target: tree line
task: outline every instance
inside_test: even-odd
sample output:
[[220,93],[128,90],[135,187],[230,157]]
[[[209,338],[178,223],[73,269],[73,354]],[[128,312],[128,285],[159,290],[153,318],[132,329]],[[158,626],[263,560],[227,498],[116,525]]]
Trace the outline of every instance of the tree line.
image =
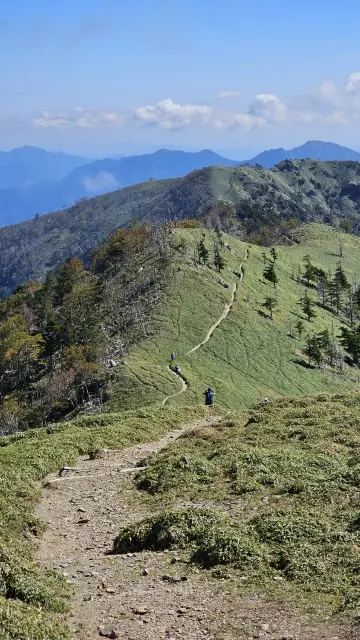
[[170,255],[171,251],[166,226],[135,225],[131,228],[118,230],[93,252],[86,267],[79,258],[70,258],[53,272],[48,272],[43,282],[33,281],[17,288],[13,294],[0,302],[0,420],[2,433],[10,433],[17,430],[41,425],[74,414],[81,408],[88,407],[94,409],[106,399],[106,390],[111,368],[131,344],[152,333],[149,317],[150,310],[160,297],[169,276]]

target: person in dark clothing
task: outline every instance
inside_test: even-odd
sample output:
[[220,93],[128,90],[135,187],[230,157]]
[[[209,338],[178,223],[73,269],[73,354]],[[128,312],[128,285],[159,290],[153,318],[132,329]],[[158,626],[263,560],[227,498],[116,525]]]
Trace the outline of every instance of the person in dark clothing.
[[180,369],[179,365],[176,365],[174,371],[175,369],[175,372],[178,376],[180,373]]
[[205,405],[209,406],[212,405],[213,405],[213,392],[211,388],[209,387],[205,392]]
[[170,356],[172,363],[175,359],[176,355],[173,351]]

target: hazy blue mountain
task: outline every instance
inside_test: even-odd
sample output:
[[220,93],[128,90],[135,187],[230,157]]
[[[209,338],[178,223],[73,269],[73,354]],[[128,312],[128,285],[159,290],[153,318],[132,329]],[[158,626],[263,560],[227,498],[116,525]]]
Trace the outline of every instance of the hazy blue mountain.
[[310,158],[316,160],[330,161],[333,160],[356,161],[360,161],[360,154],[352,149],[334,143],[311,140],[302,145],[289,150],[281,148],[272,149],[262,152],[251,159],[239,164],[249,164],[251,165],[260,164],[265,168],[270,168],[282,161],[286,159],[303,159]]
[[[52,152],[44,150],[40,148],[29,146],[24,146],[7,152],[0,150],[0,168],[11,165],[15,163],[21,163],[27,165],[30,170],[34,171],[38,180],[60,180],[76,168],[91,161],[89,159],[60,152]],[[14,185],[7,184],[8,188]]]
[[[169,178],[182,177],[192,171],[209,166],[229,166],[261,164],[265,168],[270,168],[286,159],[352,160],[360,161],[360,153],[333,143],[317,141],[308,141],[303,145],[290,150],[274,149],[259,154],[247,162],[238,162],[219,155],[210,150],[203,150],[197,153],[164,149],[148,154],[125,157],[104,159],[85,163],[85,159],[63,154],[55,154],[31,147],[25,147],[8,152],[5,156],[24,163],[30,168],[28,177],[24,167],[22,167],[23,176],[12,176],[12,180],[7,186],[12,188],[3,189],[7,181],[1,179],[1,165],[4,161],[4,153],[0,155],[0,226],[16,223],[31,218],[37,213],[46,213],[69,206],[81,199],[96,196],[152,179],[156,180]],[[59,180],[49,180],[50,171],[64,172],[69,163],[78,165]],[[36,182],[32,184],[30,169],[37,172]],[[45,164],[48,168],[47,176],[44,176]],[[24,157],[21,161],[17,156]],[[52,164],[53,170],[48,167]]]
[[113,159],[98,160],[78,167],[61,180],[56,182],[38,183],[25,189],[18,188],[6,189],[0,189],[0,226],[16,223],[31,218],[37,213],[45,213],[68,206],[84,197],[91,197],[152,179],[160,179],[176,177],[181,177],[194,170],[213,165],[234,166],[239,163],[223,157],[209,150],[205,150],[195,153],[167,150],[160,150],[154,153],[136,156],[124,157],[117,160]]
[[0,167],[0,189],[4,189],[16,187],[26,188],[42,179],[42,178],[35,169],[31,167],[27,164],[21,161],[15,161],[9,164]]
[[209,166],[219,165],[226,166],[236,166],[237,162],[223,157],[210,150],[204,150],[195,153],[162,149],[150,154],[100,160],[76,169],[64,179],[63,184],[69,186],[69,191],[77,197],[86,196],[91,196],[115,189],[143,182],[150,179],[162,179],[176,177],[181,177],[194,170]]

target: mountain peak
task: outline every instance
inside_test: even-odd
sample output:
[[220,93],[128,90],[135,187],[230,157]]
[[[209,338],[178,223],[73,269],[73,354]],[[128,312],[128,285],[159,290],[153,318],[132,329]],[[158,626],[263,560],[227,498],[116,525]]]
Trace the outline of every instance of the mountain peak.
[[360,161],[360,154],[354,150],[334,143],[315,140],[309,140],[302,145],[286,150],[281,148],[266,150],[247,162],[252,165],[260,164],[265,168],[270,168],[282,161],[287,159],[291,160],[311,158],[315,160],[330,161]]

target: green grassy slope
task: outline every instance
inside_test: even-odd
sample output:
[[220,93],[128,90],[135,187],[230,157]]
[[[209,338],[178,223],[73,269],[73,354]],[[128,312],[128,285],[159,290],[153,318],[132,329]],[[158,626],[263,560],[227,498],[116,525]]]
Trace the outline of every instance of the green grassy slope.
[[57,613],[64,610],[67,591],[66,581],[60,575],[37,566],[33,560],[36,538],[43,532],[43,524],[36,519],[33,511],[40,489],[38,482],[48,474],[64,466],[73,464],[79,456],[100,448],[122,448],[136,443],[157,440],[163,434],[206,413],[204,406],[169,410],[146,409],[117,415],[110,414],[84,417],[70,423],[50,426],[46,429],[34,430],[0,438],[0,640],[67,640],[70,636],[60,623]]
[[[219,277],[215,269],[203,266],[195,267],[191,259],[197,239],[201,237],[202,231],[178,230],[178,234],[187,241],[186,257],[178,256],[178,264],[174,266],[174,277],[165,302],[154,314],[151,322],[156,329],[155,338],[144,341],[129,352],[121,369],[119,382],[114,381],[110,391],[110,408],[134,406],[134,402],[149,404],[158,403],[167,395],[175,393],[181,389],[180,381],[166,369],[171,351],[175,351],[182,371],[189,383],[188,391],[169,400],[170,404],[185,404],[202,401],[204,389],[210,384],[215,391],[217,403],[228,408],[243,408],[265,396],[304,395],[357,388],[359,383],[359,371],[347,366],[342,374],[327,369],[308,369],[297,362],[305,343],[306,335],[327,328],[337,334],[340,323],[336,316],[317,306],[317,317],[310,323],[306,321],[298,304],[299,286],[292,277],[304,255],[309,254],[316,265],[334,271],[338,261],[339,241],[343,246],[342,264],[351,282],[358,282],[360,272],[360,240],[353,236],[341,234],[328,227],[314,224],[302,228],[301,244],[277,249],[278,295],[278,307],[272,320],[264,316],[262,304],[266,296],[273,295],[273,286],[263,280],[263,248],[251,246],[244,268],[245,274],[243,282],[239,284],[233,308],[228,317],[215,331],[209,342],[192,354],[184,355],[193,347],[204,339],[209,328],[221,314],[231,294],[230,288],[239,280],[233,273],[243,259],[248,245],[236,239],[224,236],[234,250],[232,255],[225,250],[227,266],[219,278],[230,285],[227,290],[215,282]],[[289,337],[290,326],[295,324],[297,312],[304,319],[305,327],[302,341]],[[206,243],[210,250],[213,244],[214,234],[207,232]],[[310,290],[310,295],[315,299],[317,293]]]
[[295,217],[303,221],[336,221],[349,217],[357,230],[360,174],[360,164],[356,162],[323,162],[310,160],[292,161],[285,161],[270,171],[248,166],[232,167],[210,167],[193,172],[182,178],[147,182],[83,201],[66,210],[0,229],[0,296],[9,293],[18,285],[34,278],[42,277],[47,269],[57,266],[71,255],[83,257],[93,249],[112,231],[135,220],[157,220],[201,217],[206,211],[220,201],[230,204],[234,212],[235,226],[251,232],[258,229],[260,224],[275,225],[280,221]]
[[356,618],[360,602],[358,549],[360,521],[359,514],[359,428],[360,424],[359,399],[355,394],[339,394],[332,397],[323,394],[315,398],[293,399],[286,398],[254,410],[252,421],[247,422],[247,416],[239,416],[210,428],[203,428],[187,434],[163,451],[150,457],[147,468],[134,479],[154,519],[120,532],[114,547],[123,552],[145,548],[184,547],[182,558],[211,571],[211,575],[228,579],[229,588],[257,594],[266,592],[283,600],[289,598],[304,603],[316,614],[344,614]]

